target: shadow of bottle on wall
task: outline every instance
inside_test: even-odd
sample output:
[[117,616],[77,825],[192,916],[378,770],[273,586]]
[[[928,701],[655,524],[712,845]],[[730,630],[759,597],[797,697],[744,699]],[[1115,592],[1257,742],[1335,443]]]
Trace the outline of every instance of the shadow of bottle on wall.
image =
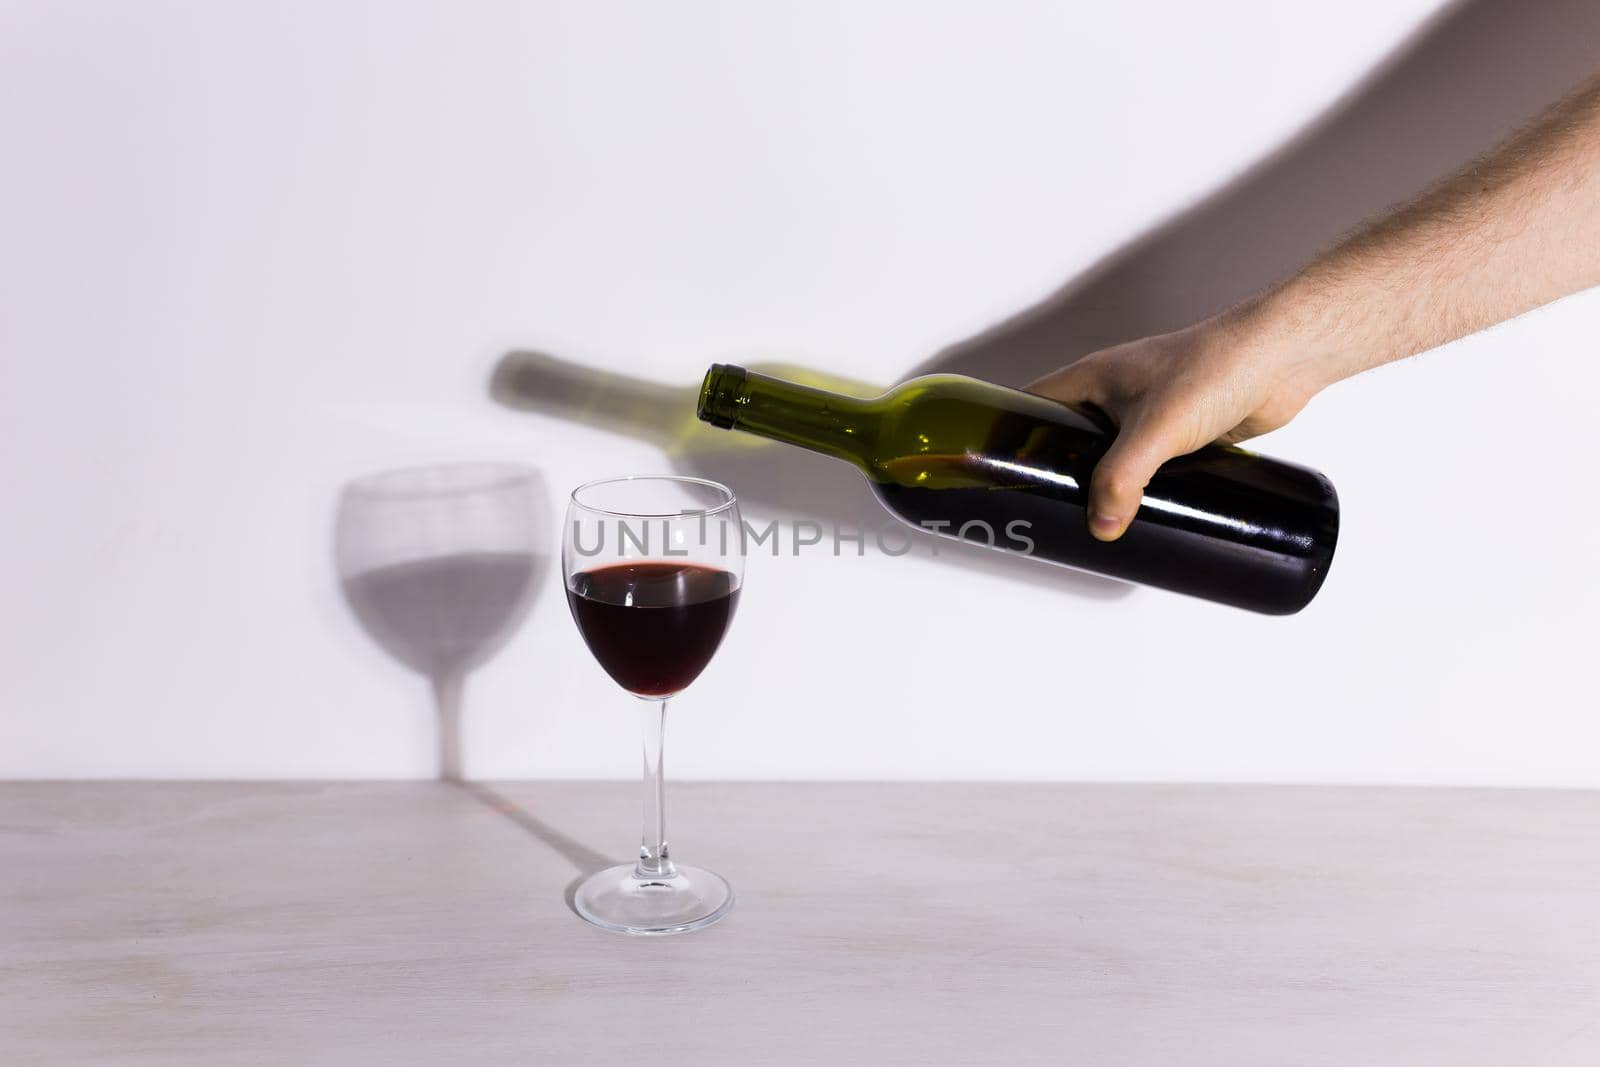
[[1595,0],[1464,0],[1446,5],[1363,79],[1292,139],[1216,192],[1112,253],[1038,305],[939,353],[910,373],[955,372],[1018,387],[1099,348],[1180,328],[1247,298],[1293,272],[1341,235],[1469,162],[1543,110],[1600,67],[1600,3]]
[[[865,551],[875,551],[875,531],[894,521],[876,500],[861,475],[837,460],[750,435],[712,427],[695,417],[700,381],[673,386],[577,364],[540,351],[522,350],[506,353],[494,367],[489,385],[491,397],[506,407],[554,416],[645,440],[660,447],[675,473],[707,478],[733,487],[749,517],[814,523],[823,540],[817,551],[832,551],[833,531],[865,531]],[[1117,599],[1133,589],[1119,581],[913,531],[917,554],[959,564],[964,568],[1096,600]],[[884,389],[781,364],[751,363],[748,369],[861,398],[876,396]],[[770,550],[753,546],[752,551],[792,552],[795,526],[790,525]],[[891,551],[898,552],[905,546],[897,528],[893,539],[885,539]],[[841,542],[841,552],[858,552],[854,542]]]
[[[1305,129],[1224,187],[1109,255],[1043,302],[932,356],[904,376],[953,371],[1017,387],[1101,347],[1182,327],[1252,295],[1294,271],[1341,234],[1462,166],[1564,94],[1596,67],[1592,42],[1600,38],[1600,3],[1595,0],[1461,0],[1447,5]],[[725,482],[762,513],[870,528],[883,515],[863,481],[836,461],[707,427],[693,418],[698,383],[669,386],[580,366],[537,351],[519,351],[504,356],[492,375],[491,394],[506,406],[564,417],[650,440],[662,446],[676,470]],[[973,569],[1102,600],[1125,595],[1130,586],[966,545],[939,542],[943,558]],[[803,369],[752,364],[752,369],[804,382]],[[812,381],[839,391],[875,396],[881,389]]]
[[437,763],[439,778],[460,783],[465,774],[461,740],[464,683],[470,672],[496,655],[524,621],[549,565],[553,520],[543,477],[532,468],[497,464],[453,464],[390,471],[352,481],[340,493],[335,526],[335,561],[347,603],[368,634],[396,660],[422,675],[431,685],[437,718]]

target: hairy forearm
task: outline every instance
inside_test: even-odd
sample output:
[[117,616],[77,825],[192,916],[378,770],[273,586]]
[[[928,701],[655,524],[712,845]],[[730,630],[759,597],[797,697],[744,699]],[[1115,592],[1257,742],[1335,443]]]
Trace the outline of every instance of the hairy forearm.
[[1162,463],[1213,441],[1240,442],[1288,423],[1323,386],[1374,366],[1432,348],[1583,288],[1600,284],[1600,79],[1599,74],[1523,132],[1422,196],[1345,239],[1273,290],[1202,323],[1093,352],[1032,383],[1030,389],[1064,403],[1093,406],[1116,422],[1117,436],[1095,467],[1090,486],[1090,532],[1104,541],[1119,537],[1143,506],[1143,491]]
[[1339,243],[1289,280],[1230,314],[1241,335],[1273,348],[1286,386],[1308,396],[1330,383],[1377,365],[1427,350],[1600,282],[1600,79],[1598,75],[1520,134],[1427,193]]

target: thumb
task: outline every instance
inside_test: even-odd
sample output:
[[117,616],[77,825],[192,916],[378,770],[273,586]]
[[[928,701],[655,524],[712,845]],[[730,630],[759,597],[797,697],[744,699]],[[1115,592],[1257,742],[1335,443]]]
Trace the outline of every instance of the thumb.
[[1089,528],[1092,536],[1101,541],[1114,541],[1124,533],[1139,509],[1144,489],[1161,464],[1186,450],[1175,439],[1175,435],[1161,422],[1145,418],[1128,420],[1121,428],[1111,446],[1095,467],[1091,477],[1089,496]]

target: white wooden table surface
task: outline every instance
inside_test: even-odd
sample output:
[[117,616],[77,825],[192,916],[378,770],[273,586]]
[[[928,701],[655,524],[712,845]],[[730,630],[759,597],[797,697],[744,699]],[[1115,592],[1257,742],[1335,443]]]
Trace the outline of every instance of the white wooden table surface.
[[0,791],[0,1063],[184,1064],[934,1064],[1518,1065],[1574,1067],[1600,1064],[1600,794],[1568,792],[1231,787],[924,785],[672,785],[669,800],[675,855],[725,873],[740,896],[732,917],[713,929],[672,938],[629,938],[589,928],[568,910],[563,894],[580,872],[633,850],[635,787],[618,784],[533,783],[476,787],[427,784],[2,784]]

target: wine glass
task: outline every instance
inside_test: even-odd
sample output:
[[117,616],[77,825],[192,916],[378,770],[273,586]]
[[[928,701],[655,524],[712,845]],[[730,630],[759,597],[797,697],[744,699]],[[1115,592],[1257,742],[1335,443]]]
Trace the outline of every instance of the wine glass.
[[460,782],[463,772],[460,744],[461,691],[467,674],[497,653],[525,618],[548,554],[548,501],[539,472],[525,466],[474,463],[408,468],[360,478],[343,487],[336,519],[336,562],[346,598],[363,627],[389,654],[431,680],[438,712],[439,777]]
[[711,925],[732,909],[733,893],[725,879],[707,870],[676,864],[669,857],[663,808],[662,739],[667,701],[694,681],[712,658],[735,611],[742,581],[744,554],[741,521],[734,493],[718,483],[691,477],[649,476],[590,481],[573,492],[567,511],[562,554],[568,601],[580,634],[604,670],[624,689],[641,699],[643,735],[643,838],[637,862],[610,867],[587,878],[577,889],[573,905],[582,918],[605,929],[634,934],[678,933]]

